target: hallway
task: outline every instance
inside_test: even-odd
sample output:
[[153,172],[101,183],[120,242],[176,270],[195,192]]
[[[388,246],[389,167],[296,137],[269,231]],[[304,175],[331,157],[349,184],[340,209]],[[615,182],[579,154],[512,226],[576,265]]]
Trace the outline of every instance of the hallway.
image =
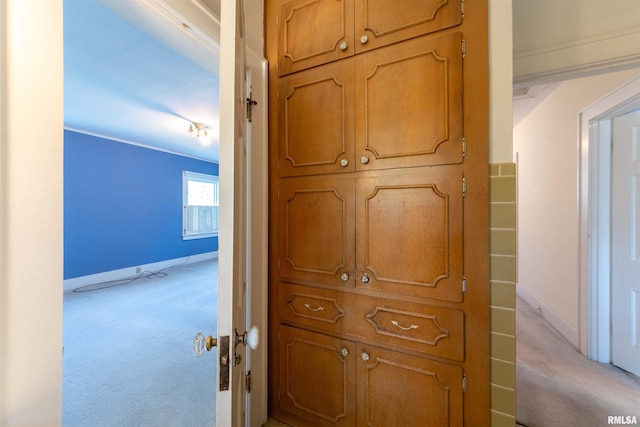
[[517,296],[516,321],[516,406],[517,422],[521,425],[529,427],[596,427],[608,425],[608,416],[635,416],[640,424],[640,379],[612,365],[599,363],[586,359],[563,337],[556,331],[530,306],[521,298]]

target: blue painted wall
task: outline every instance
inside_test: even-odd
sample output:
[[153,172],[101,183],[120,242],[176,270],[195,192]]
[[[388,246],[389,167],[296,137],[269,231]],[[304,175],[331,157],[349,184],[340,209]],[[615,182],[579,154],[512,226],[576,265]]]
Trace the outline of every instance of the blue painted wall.
[[72,278],[218,250],[218,237],[183,241],[181,236],[182,226],[182,170],[219,175],[217,164],[65,130],[64,151],[64,279]]

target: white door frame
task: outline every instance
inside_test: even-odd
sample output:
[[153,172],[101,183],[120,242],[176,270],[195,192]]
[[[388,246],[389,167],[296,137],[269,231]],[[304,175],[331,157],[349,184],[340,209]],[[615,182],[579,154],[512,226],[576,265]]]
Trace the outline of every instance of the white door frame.
[[611,322],[610,301],[611,290],[610,271],[610,223],[611,201],[610,189],[611,181],[611,123],[614,117],[629,112],[640,105],[640,75],[636,75],[629,81],[579,113],[579,216],[579,349],[581,353],[591,359],[604,363],[611,363],[611,337],[610,328]]
[[267,380],[268,344],[266,339],[268,331],[268,251],[268,110],[267,112],[268,88],[267,84],[268,64],[266,59],[247,46],[246,65],[251,75],[252,98],[258,103],[253,110],[248,153],[248,177],[250,189],[248,196],[248,235],[251,240],[248,244],[248,256],[247,263],[248,269],[247,280],[251,282],[247,325],[257,327],[260,332],[260,343],[257,349],[250,353],[250,367],[252,375],[252,390],[247,399],[250,427],[261,426],[267,421]]

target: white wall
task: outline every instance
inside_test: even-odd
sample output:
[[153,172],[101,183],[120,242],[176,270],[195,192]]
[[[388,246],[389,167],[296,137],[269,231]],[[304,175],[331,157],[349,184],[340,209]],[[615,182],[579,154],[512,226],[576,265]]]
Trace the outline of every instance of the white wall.
[[640,61],[640,53],[637,47],[640,43],[640,1],[634,0],[513,0],[514,82],[518,84],[545,81],[557,81],[594,74],[635,65]]
[[62,222],[63,117],[62,0],[33,1],[17,0],[1,0],[0,6],[0,305],[0,426],[54,426],[59,424],[61,409],[62,312],[63,245]]
[[489,159],[490,163],[504,163],[513,161],[512,148],[513,117],[512,110],[512,78],[513,69],[512,52],[513,46],[511,34],[512,30],[512,0],[489,0],[489,85],[490,107],[490,154]]
[[518,159],[518,290],[533,303],[539,303],[543,315],[576,346],[578,342],[578,257],[579,253],[578,170],[578,113],[631,78],[638,70],[628,70],[563,82],[513,129],[514,150]]

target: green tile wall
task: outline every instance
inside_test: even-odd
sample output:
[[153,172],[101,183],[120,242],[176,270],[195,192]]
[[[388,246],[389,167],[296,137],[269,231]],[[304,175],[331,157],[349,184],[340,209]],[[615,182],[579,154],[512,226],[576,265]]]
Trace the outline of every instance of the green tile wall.
[[514,163],[490,164],[490,184],[489,188],[490,214],[490,277],[491,333],[491,427],[515,427],[515,420],[515,299],[516,265],[516,168]]

